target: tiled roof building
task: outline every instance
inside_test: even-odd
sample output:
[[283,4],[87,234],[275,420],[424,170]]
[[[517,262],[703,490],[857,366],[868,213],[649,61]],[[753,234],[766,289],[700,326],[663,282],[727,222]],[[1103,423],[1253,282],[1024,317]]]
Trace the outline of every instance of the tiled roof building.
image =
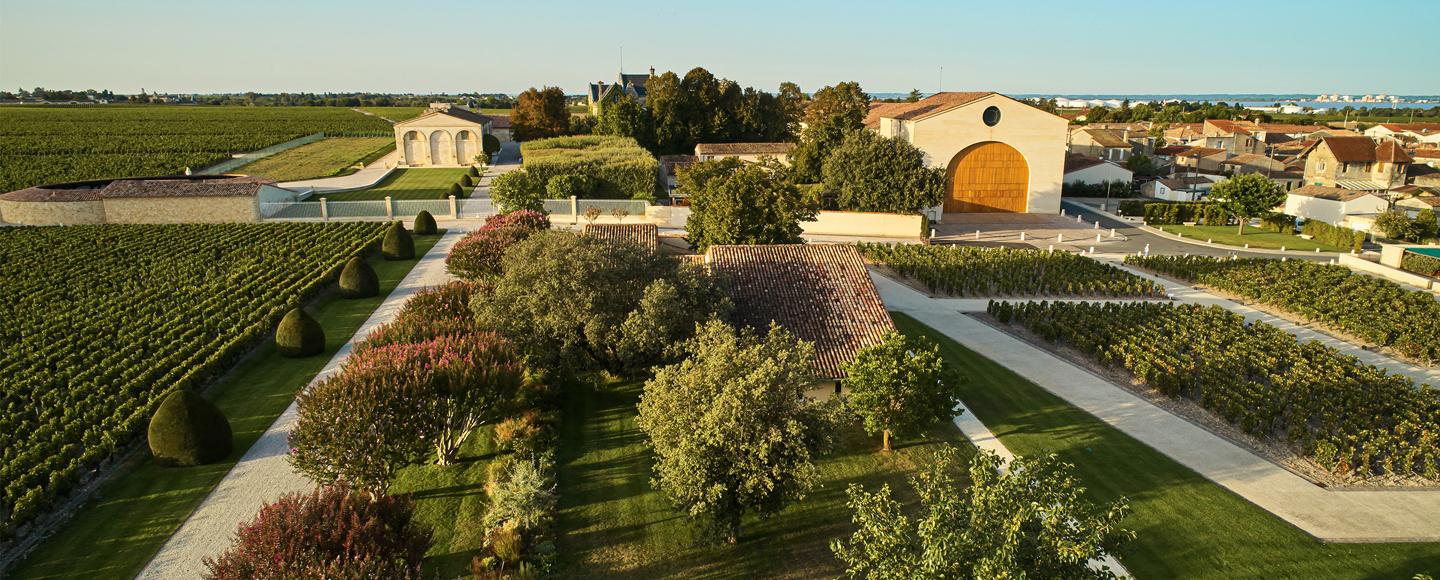
[[622,241],[634,243],[653,251],[658,250],[658,227],[654,224],[648,223],[644,224],[586,224],[582,231],[582,235],[593,236],[608,241]]

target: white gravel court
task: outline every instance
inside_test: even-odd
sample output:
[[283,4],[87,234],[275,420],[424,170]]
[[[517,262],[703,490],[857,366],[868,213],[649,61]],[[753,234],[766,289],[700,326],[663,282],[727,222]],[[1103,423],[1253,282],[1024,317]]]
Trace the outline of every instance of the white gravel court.
[[[285,493],[311,490],[314,485],[307,477],[293,470],[286,459],[288,449],[287,438],[297,418],[297,406],[293,403],[265,432],[136,577],[148,580],[199,579],[205,571],[202,560],[206,556],[217,556],[230,546],[237,526],[243,521],[253,518],[265,502],[274,501]],[[444,261],[450,247],[465,234],[453,226],[418,262],[410,272],[314,379],[318,381],[333,374],[350,353],[356,341],[364,338],[378,326],[392,320],[409,297],[421,289],[438,286],[454,279],[445,268]]]

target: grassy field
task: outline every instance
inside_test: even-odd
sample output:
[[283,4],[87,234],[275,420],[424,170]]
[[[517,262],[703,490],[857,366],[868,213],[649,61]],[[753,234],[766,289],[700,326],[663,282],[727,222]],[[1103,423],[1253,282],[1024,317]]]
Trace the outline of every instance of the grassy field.
[[1349,253],[1349,249],[1302,238],[1298,236],[1285,234],[1247,225],[1243,236],[1236,233],[1236,228],[1232,226],[1186,226],[1167,225],[1155,227],[1165,232],[1182,234],[1186,238],[1204,241],[1208,240],[1221,244],[1242,247],[1246,244],[1253,248],[1278,249],[1283,247],[1288,250],[1313,251],[1318,248],[1323,252],[1332,252]]
[[[388,196],[395,200],[436,199],[446,199],[451,184],[458,183],[467,172],[469,168],[413,168],[409,169],[397,169],[373,188],[359,191],[326,194],[327,201],[345,201],[382,200]],[[466,197],[473,192],[473,188],[464,188]]]
[[1408,579],[1420,572],[1440,574],[1440,544],[1324,544],[1026,380],[905,315],[892,314],[900,331],[909,335],[923,334],[941,345],[942,354],[971,378],[961,397],[981,421],[1017,456],[1053,452],[1076,467],[1075,474],[1099,500],[1110,501],[1121,496],[1129,497],[1133,512],[1123,525],[1139,534],[1132,551],[1121,562],[1140,579],[1254,579],[1357,580]]
[[492,427],[486,426],[475,431],[461,450],[460,459],[456,464],[448,466],[424,465],[411,465],[400,471],[389,491],[395,495],[409,493],[416,503],[416,518],[436,531],[433,546],[427,554],[427,572],[438,572],[441,578],[453,578],[468,575],[467,569],[473,557],[485,555],[484,543],[485,529],[481,522],[490,501],[484,489],[490,463],[496,456]]
[[355,164],[372,162],[395,148],[394,139],[386,137],[365,138],[329,138],[284,151],[248,164],[231,171],[237,173],[272,178],[282,182],[342,175],[358,170]]
[[952,424],[942,425],[924,441],[902,442],[893,453],[880,454],[878,437],[868,437],[857,426],[847,434],[847,448],[818,462],[824,486],[813,490],[807,498],[772,518],[747,517],[742,524],[740,543],[735,546],[696,546],[696,534],[681,514],[674,510],[662,492],[650,487],[652,456],[636,423],[641,383],[613,381],[582,385],[567,392],[558,472],[561,498],[559,549],[567,564],[559,577],[594,579],[721,578],[745,579],[762,578],[835,578],[844,572],[828,547],[831,539],[853,534],[852,511],[845,507],[847,485],[858,483],[873,491],[888,482],[899,501],[912,503],[917,500],[906,481],[943,441],[956,444],[970,453],[973,449]]
[[[382,284],[380,296],[347,301],[334,294],[322,299],[312,310],[327,332],[327,350],[321,355],[300,359],[279,357],[273,339],[264,344],[259,352],[240,365],[207,396],[224,411],[230,422],[234,437],[234,452],[222,462],[190,468],[165,468],[157,466],[147,451],[134,470],[103,485],[64,528],[44,542],[11,577],[16,580],[72,578],[130,580],[136,575],[217,484],[293,400],[298,390],[311,380],[418,262],[414,261],[390,262],[376,259],[373,264]],[[439,239],[440,235],[415,237],[417,257],[430,249]]]

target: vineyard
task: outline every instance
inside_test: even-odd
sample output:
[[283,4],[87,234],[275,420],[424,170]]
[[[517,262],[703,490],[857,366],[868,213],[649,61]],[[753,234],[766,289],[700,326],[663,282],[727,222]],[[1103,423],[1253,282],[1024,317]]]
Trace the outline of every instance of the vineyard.
[[349,109],[330,107],[203,107],[106,105],[95,107],[54,107],[32,106],[0,107],[0,193],[43,184],[105,178],[176,174],[188,167],[196,169],[230,158],[233,153],[251,151],[314,133],[334,134],[393,130],[391,123]]
[[1117,363],[1167,396],[1192,399],[1255,437],[1284,439],[1298,444],[1322,466],[1345,476],[1420,475],[1433,480],[1440,476],[1440,392],[1426,384],[1417,388],[1409,378],[1390,375],[1315,341],[1301,344],[1294,336],[1265,323],[1246,324],[1244,317],[1219,307],[1162,303],[991,303],[988,310],[1003,323],[1020,324],[1049,341],[1062,340],[1109,366]]
[[857,245],[869,261],[885,265],[903,277],[916,279],[933,293],[961,296],[1025,296],[1058,295],[1104,297],[1158,297],[1164,295],[1164,287],[1117,268],[1077,254],[1024,249],[862,243]]
[[117,225],[43,228],[0,228],[0,321],[0,376],[5,377],[0,420],[3,496],[0,506],[0,538],[11,536],[22,523],[43,512],[118,448],[142,435],[156,406],[171,390],[195,387],[226,372],[246,352],[258,344],[292,305],[305,302],[335,280],[351,255],[379,247],[387,223],[362,222],[338,224]]
[[1440,302],[1425,291],[1408,291],[1394,282],[1352,272],[1348,267],[1299,260],[1287,261],[1259,258],[1228,260],[1205,257],[1150,256],[1127,256],[1126,263],[1184,280],[1197,282],[1252,299],[1324,324],[1374,344],[1395,348],[1406,356],[1433,364],[1440,360]]

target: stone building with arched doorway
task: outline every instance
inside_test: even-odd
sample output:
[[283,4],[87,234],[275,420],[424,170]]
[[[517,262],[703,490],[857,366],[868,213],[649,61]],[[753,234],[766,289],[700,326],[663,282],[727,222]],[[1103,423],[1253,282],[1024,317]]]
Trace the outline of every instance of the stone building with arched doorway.
[[913,103],[873,103],[864,125],[883,136],[903,138],[924,152],[927,165],[946,168],[947,188],[941,211],[947,213],[990,212],[1059,213],[1068,121],[1020,101],[992,92],[947,92],[934,95]]
[[491,132],[492,120],[488,117],[474,113],[463,107],[451,106],[447,108],[433,109],[421,115],[394,125],[397,150],[400,155],[399,165],[406,167],[421,167],[466,166],[478,164],[474,158],[483,152],[482,137]]

